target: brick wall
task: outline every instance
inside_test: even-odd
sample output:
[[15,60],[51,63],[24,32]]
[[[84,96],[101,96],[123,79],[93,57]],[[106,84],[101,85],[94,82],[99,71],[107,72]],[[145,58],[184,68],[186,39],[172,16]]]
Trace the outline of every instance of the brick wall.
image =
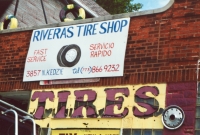
[[200,57],[200,0],[175,0],[174,5],[166,11],[162,13],[152,14],[140,16],[135,16],[131,17],[125,60],[124,77],[102,78],[101,77],[100,82],[83,84],[69,84],[57,85],[41,86],[38,81],[34,82],[22,82],[25,61],[31,38],[32,30],[20,31],[8,33],[0,33],[0,91],[24,90],[39,89],[45,89],[58,88],[100,86],[130,84],[163,83],[167,83],[167,87],[166,106],[173,105],[177,105],[184,109],[186,116],[184,124],[179,129],[171,131],[167,129],[164,129],[164,135],[172,134],[177,135],[181,134],[190,135],[194,134],[195,113],[196,97],[196,86],[197,76],[196,72],[197,66],[197,62]]
[[0,86],[1,84],[0,91],[9,91],[15,89],[24,89],[53,88],[85,86],[99,86],[123,84],[155,83],[168,82],[196,81],[196,65],[200,55],[200,26],[200,0],[175,0],[175,3],[166,11],[162,13],[131,17],[125,60],[124,77],[103,78],[97,83],[81,84],[77,85],[73,84],[49,86],[40,86],[38,82],[22,82],[23,73],[25,61],[30,41],[32,30],[9,33],[4,33],[0,34]]
[[196,96],[197,92],[196,88],[197,84],[194,82],[182,82],[180,83],[167,83],[166,96],[166,107],[172,105],[176,105],[182,108],[184,112],[185,116],[185,119],[183,125],[179,128],[175,130],[169,130],[165,128],[164,129],[163,135],[194,135],[195,133],[194,125],[195,125],[196,104]]

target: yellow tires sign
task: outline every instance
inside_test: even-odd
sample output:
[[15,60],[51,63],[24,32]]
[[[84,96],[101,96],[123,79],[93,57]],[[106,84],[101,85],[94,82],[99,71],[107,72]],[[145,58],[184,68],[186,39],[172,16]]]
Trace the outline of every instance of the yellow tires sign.
[[82,129],[84,130],[52,130],[52,135],[118,135],[120,134],[120,130],[86,130]]

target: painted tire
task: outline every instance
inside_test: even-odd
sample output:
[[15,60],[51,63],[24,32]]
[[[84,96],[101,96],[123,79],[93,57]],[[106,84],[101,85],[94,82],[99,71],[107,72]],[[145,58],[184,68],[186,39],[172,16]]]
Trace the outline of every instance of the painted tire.
[[11,15],[7,15],[4,20],[5,21],[1,23],[0,30],[2,30],[7,29],[7,28],[9,24],[9,22],[10,24],[11,22],[10,27],[9,29],[13,29],[17,28],[18,24],[18,22],[15,16]]
[[184,111],[179,107],[175,105],[170,105],[172,106],[167,107],[164,111],[162,115],[162,122],[164,126],[168,129],[169,129],[173,130],[178,128],[183,124],[185,117]]
[[[78,5],[70,4],[62,8],[59,15],[61,22],[73,21],[74,20],[85,19],[85,10],[79,6]],[[67,14],[71,12],[73,12],[75,15],[75,19],[71,19],[67,18],[66,17]]]
[[72,67],[77,64],[80,59],[81,55],[81,51],[79,46],[74,44],[70,45],[67,45],[62,47],[58,53],[57,58],[58,65],[62,67]]

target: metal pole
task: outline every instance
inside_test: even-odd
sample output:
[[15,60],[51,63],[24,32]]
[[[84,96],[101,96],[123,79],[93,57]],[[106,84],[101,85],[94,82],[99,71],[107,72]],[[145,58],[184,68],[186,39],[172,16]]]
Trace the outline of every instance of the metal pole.
[[31,120],[33,124],[33,135],[36,135],[36,124],[34,120],[35,119],[33,119],[29,117],[24,117],[24,119],[20,121],[23,122],[27,120]]
[[17,0],[16,3],[15,7],[14,16],[16,16],[18,6],[19,0]]
[[34,117],[32,115],[16,107],[15,106],[8,103],[4,101],[0,100],[0,102],[8,106],[21,112],[29,116]]
[[13,112],[15,116],[15,135],[18,135],[18,115],[16,111],[11,109],[8,110],[4,111],[6,112],[2,112],[2,114],[5,114],[9,112]]
[[120,135],[123,135],[123,123],[124,119],[122,117],[122,121],[120,131]]
[[43,1],[41,0],[41,3],[44,16],[46,24],[48,24],[45,11],[43,3]]
[[98,15],[94,12],[88,8],[88,7],[83,4],[78,0],[74,0],[72,1],[79,5],[87,11],[92,15],[95,17],[99,17],[99,15]]
[[198,83],[199,75],[199,71],[200,59],[197,61],[197,72],[196,70],[197,74],[197,98],[200,98],[199,95],[198,87],[199,81]]

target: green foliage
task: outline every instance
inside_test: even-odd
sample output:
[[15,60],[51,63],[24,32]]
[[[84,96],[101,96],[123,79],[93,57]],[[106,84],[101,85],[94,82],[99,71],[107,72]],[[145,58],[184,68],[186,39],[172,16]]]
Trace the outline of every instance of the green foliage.
[[141,3],[137,3],[133,4],[133,1],[135,0],[93,0],[97,3],[108,12],[111,14],[117,14],[130,12],[137,11],[142,8],[143,5]]

